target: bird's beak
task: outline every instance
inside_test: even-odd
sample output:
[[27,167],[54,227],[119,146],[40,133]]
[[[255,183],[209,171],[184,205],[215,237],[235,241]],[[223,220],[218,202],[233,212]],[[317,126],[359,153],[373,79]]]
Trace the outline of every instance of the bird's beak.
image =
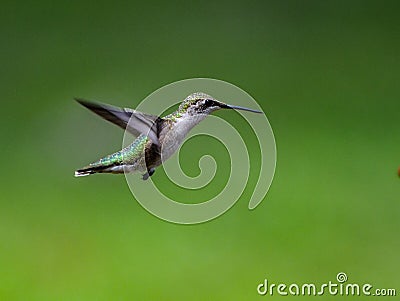
[[231,105],[226,104],[222,103],[220,105],[221,108],[229,109],[240,110],[252,112],[257,113],[262,113],[264,112],[260,111],[244,107]]

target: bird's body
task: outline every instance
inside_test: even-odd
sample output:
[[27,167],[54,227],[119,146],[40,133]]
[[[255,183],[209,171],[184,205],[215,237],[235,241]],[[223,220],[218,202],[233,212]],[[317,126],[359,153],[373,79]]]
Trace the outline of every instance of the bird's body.
[[75,176],[84,176],[96,173],[119,173],[144,172],[143,179],[146,179],[153,174],[156,167],[159,166],[173,154],[177,151],[180,146],[191,129],[204,119],[207,115],[214,111],[222,108],[239,109],[260,113],[262,112],[240,107],[230,106],[215,100],[210,96],[203,93],[193,93],[186,98],[175,112],[162,118],[160,117],[143,113],[129,109],[123,109],[101,104],[92,103],[82,100],[76,100],[83,105],[102,117],[120,126],[138,137],[131,144],[121,150],[107,156],[80,169],[75,172]]

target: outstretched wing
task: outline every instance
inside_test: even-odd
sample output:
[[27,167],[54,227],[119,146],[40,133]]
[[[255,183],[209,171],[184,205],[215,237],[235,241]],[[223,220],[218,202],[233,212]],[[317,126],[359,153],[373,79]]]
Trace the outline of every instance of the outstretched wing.
[[106,104],[96,103],[77,98],[75,100],[87,108],[103,118],[117,125],[127,131],[136,136],[143,134],[147,136],[151,139],[154,144],[159,145],[157,121],[158,122],[160,118],[157,116],[144,113],[140,112],[127,108],[122,108],[116,107]]

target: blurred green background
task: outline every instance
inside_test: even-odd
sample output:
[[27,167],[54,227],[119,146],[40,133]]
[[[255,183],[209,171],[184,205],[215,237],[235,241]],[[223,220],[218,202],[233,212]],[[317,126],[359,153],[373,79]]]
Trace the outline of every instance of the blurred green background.
[[[232,1],[212,2],[170,1],[166,2],[46,1],[2,1],[0,14],[1,50],[1,117],[0,300],[230,300],[281,299],[286,297],[257,295],[256,288],[265,278],[274,283],[334,282],[338,272],[346,272],[352,283],[370,283],[379,288],[396,288],[399,295],[400,245],[398,234],[400,226],[400,181],[396,175],[400,160],[399,114],[400,110],[400,35],[399,6],[397,1]],[[275,179],[265,201],[254,211],[247,210],[248,199],[243,198],[226,214],[211,222],[190,226],[170,224],[151,216],[133,199],[123,176],[102,175],[79,179],[73,177],[73,170],[119,148],[124,132],[89,113],[71,99],[76,96],[133,107],[154,90],[174,81],[192,77],[212,77],[236,84],[260,102],[272,125],[277,143],[278,159]],[[324,300],[348,299],[325,295]],[[311,297],[295,297],[307,301]]]

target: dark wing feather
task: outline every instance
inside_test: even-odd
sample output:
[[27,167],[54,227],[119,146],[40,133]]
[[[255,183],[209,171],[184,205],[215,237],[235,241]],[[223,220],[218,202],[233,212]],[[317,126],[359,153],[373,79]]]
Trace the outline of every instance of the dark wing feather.
[[127,108],[121,108],[112,106],[107,104],[103,104],[91,102],[81,99],[76,98],[75,100],[87,108],[103,118],[117,125],[127,131],[136,136],[143,134],[147,136],[157,145],[159,145],[158,132],[157,122],[161,119],[157,116],[144,113],[140,112]]

